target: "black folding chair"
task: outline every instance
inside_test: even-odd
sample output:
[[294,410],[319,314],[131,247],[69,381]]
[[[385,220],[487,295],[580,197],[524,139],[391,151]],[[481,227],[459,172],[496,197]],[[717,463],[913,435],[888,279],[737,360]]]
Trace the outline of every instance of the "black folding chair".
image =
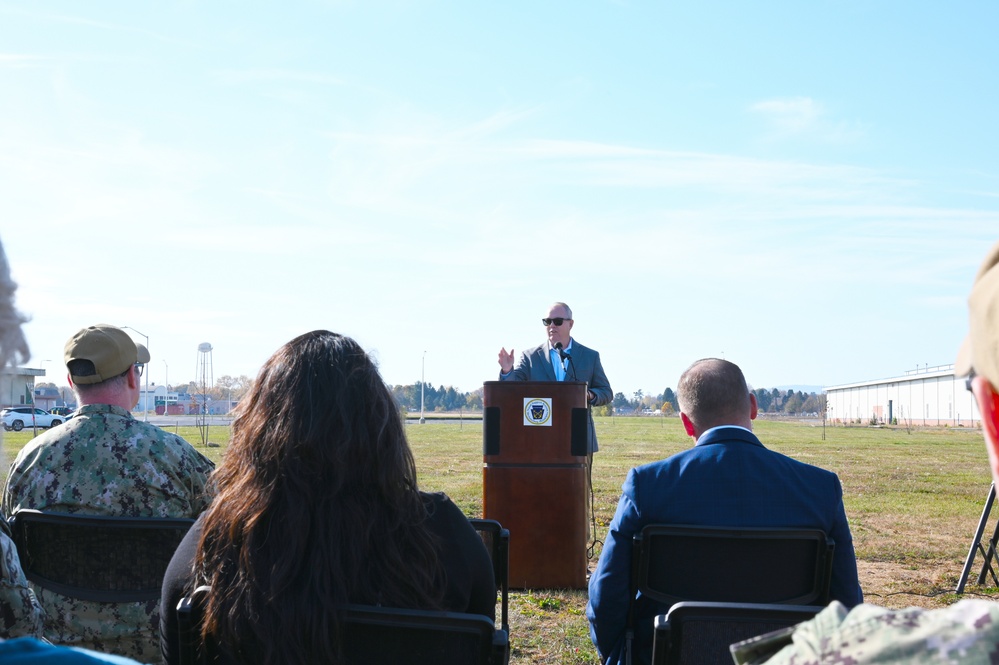
[[479,534],[490,553],[496,584],[501,596],[501,628],[509,634],[508,615],[509,569],[509,554],[510,532],[495,520],[478,518],[469,520]]
[[[494,622],[484,615],[390,608],[362,605],[345,605],[341,617],[342,646],[345,665],[352,665],[504,665],[510,657],[507,630],[496,629]],[[238,665],[238,654],[231,654],[213,644],[203,644],[200,638],[200,629],[210,587],[201,586],[189,597],[182,599],[178,606],[179,653],[181,665]]]
[[686,525],[647,525],[633,540],[631,591],[625,639],[626,658],[630,662],[634,656],[636,630],[651,632],[652,626],[637,626],[636,598],[640,593],[647,607],[650,602],[658,608],[654,614],[664,614],[675,604],[684,601],[695,601],[825,606],[829,601],[834,543],[821,529],[803,529],[730,527],[702,527]]
[[99,516],[59,513],[23,509],[15,511],[9,519],[11,534],[27,579],[39,587],[76,599],[103,602],[153,601],[160,598],[164,574],[174,552],[195,520],[179,518],[143,518]]
[[821,606],[683,601],[672,606],[668,614],[655,616],[652,665],[729,665],[733,662],[730,645],[761,635],[789,627],[810,619],[821,610]]

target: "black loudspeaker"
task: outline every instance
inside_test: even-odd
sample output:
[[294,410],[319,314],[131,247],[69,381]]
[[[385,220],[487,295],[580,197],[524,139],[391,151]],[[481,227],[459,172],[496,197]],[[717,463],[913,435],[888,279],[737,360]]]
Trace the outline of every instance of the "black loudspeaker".
[[588,453],[588,408],[582,408],[576,407],[572,409],[571,420],[571,454],[574,456],[586,456]]
[[484,409],[483,422],[483,454],[487,456],[490,455],[498,455],[500,452],[500,407],[494,406],[489,406]]

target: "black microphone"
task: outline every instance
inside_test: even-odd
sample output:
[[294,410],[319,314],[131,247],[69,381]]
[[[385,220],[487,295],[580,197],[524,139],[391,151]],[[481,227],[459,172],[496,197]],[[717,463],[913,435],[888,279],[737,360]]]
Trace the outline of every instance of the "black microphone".
[[569,362],[569,367],[572,371],[572,380],[577,380],[576,375],[574,364],[571,354],[566,353],[563,349],[563,346],[561,342],[556,342],[555,347],[554,347],[558,353],[564,365],[567,358]]

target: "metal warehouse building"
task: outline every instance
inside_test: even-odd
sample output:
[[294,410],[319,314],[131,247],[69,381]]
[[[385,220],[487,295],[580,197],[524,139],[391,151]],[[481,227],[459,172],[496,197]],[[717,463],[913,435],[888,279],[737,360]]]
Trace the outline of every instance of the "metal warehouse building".
[[953,376],[953,364],[933,367],[917,368],[897,377],[826,387],[827,417],[834,422],[854,422],[891,424],[894,420],[897,424],[980,427],[980,414],[972,394],[965,387],[965,379]]

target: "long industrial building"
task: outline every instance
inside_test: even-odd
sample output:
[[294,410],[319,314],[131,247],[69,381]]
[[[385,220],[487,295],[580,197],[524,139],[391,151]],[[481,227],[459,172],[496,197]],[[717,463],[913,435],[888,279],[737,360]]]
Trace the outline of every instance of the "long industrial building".
[[980,413],[972,394],[966,390],[964,378],[954,377],[953,364],[915,369],[897,377],[826,387],[827,418],[836,423],[863,423],[979,427]]

